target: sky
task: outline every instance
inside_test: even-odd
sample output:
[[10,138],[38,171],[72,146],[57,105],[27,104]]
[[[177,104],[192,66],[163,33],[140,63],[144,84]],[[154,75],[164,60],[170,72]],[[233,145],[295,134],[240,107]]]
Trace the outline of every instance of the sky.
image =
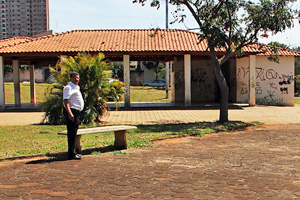
[[[84,30],[91,29],[89,30],[104,29],[133,29],[166,28],[165,6],[164,1],[160,9],[151,8],[147,2],[145,6],[132,2],[132,0],[49,0],[50,18],[50,29],[57,33],[75,30]],[[293,28],[285,31],[274,36],[269,36],[269,38],[260,38],[259,42],[267,44],[272,41],[276,41],[287,45],[291,48],[300,46],[300,26],[298,21],[295,21]],[[184,24],[180,23],[169,24],[169,29],[180,29],[197,28],[197,24],[191,15],[188,14]],[[169,22],[173,20],[172,11],[175,9],[170,4],[169,9]],[[295,3],[295,8],[300,10],[300,0]]]

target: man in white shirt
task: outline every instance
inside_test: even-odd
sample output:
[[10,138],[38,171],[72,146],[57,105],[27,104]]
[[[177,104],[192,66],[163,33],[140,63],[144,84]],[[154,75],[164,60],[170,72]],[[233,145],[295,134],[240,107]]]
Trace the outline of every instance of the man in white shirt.
[[82,111],[84,107],[84,101],[78,85],[79,81],[79,74],[76,72],[72,72],[70,75],[70,82],[64,87],[63,91],[63,95],[64,113],[66,119],[67,125],[68,147],[68,158],[71,159],[81,159],[81,155],[79,154],[82,152],[76,152],[75,149],[75,141],[78,128],[78,127],[80,123],[80,111]]

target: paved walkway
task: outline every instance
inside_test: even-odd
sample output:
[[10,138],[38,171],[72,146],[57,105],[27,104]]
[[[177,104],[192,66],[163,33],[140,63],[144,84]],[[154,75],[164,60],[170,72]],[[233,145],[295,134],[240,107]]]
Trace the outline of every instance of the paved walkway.
[[[168,123],[184,123],[204,121],[217,121],[219,118],[219,109],[212,107],[198,107],[197,109],[192,107],[188,109],[183,109],[179,107],[171,107],[173,108],[158,106],[157,109],[153,108],[135,108],[132,110],[110,111],[107,115],[102,118],[102,121],[107,124],[145,124]],[[295,104],[295,107],[265,106],[246,107],[244,106],[235,106],[229,109],[229,120],[237,120],[249,122],[254,121],[259,121],[268,124],[279,124],[300,123],[300,106]],[[37,124],[41,122],[44,116],[44,112],[0,112],[0,125],[16,125]]]
[[[134,148],[126,150],[120,155],[113,155],[113,151],[96,156],[88,154],[84,155],[82,160],[65,160],[65,154],[53,159],[45,157],[0,162],[0,199],[120,199],[124,200],[129,199],[162,199],[239,200],[247,199],[277,200],[300,199],[300,139],[299,135],[300,131],[300,107],[274,107],[256,106],[254,107],[238,107],[229,111],[230,120],[259,121],[269,124],[283,124],[281,125],[268,125],[237,132],[224,134],[213,134],[203,138],[193,137],[187,137],[158,141],[154,142],[155,148]],[[217,121],[219,109],[161,109],[153,110],[112,111],[102,119],[106,124],[143,124],[206,121]],[[3,125],[39,123],[43,116],[42,112],[0,112],[0,124]]]
[[264,126],[250,130],[224,134],[214,134],[203,138],[189,137],[154,142],[155,148],[131,149],[123,151],[123,155],[115,155],[111,152],[96,156],[90,155],[84,155],[82,160],[66,160],[62,159],[52,160],[45,158],[36,158],[28,160],[0,162],[0,199],[110,199],[114,200],[149,199],[162,200],[166,199],[233,200],[247,200],[251,199],[272,200],[285,200],[300,199],[300,149],[299,124],[293,124],[288,126],[284,125]]

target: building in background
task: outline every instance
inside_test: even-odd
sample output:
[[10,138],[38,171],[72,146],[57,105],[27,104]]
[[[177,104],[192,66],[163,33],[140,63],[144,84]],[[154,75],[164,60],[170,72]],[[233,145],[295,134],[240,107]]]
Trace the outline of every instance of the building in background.
[[4,39],[13,37],[18,36],[27,36],[31,37],[31,36],[45,32],[49,30],[49,0],[0,0],[1,18],[0,39]]

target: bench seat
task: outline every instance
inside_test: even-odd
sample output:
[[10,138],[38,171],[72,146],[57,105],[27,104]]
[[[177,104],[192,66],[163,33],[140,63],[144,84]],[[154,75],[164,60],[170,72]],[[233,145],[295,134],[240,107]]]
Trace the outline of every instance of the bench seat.
[[[115,136],[115,138],[114,145],[116,149],[127,149],[126,132],[130,129],[135,129],[138,127],[134,126],[123,125],[119,125],[117,126],[108,126],[98,127],[88,128],[78,129],[78,131],[76,137],[75,145],[75,149],[77,152],[81,152],[80,142],[81,136],[81,135],[88,134],[98,133],[107,132],[114,132]],[[57,134],[62,135],[67,135],[67,131],[65,130],[57,133]]]

